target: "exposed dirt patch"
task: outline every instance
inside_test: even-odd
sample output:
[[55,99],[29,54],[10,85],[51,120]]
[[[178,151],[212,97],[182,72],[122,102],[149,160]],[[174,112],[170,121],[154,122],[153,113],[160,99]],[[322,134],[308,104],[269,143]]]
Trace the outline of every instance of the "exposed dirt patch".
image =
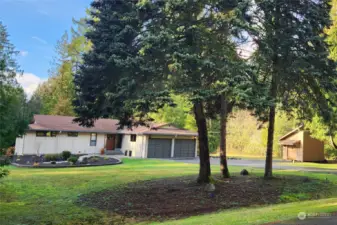
[[[314,190],[319,187],[320,183],[303,177],[276,178],[271,180],[264,180],[263,178],[255,176],[240,176],[238,175],[226,180],[216,179],[215,185],[217,190],[211,193],[205,192],[204,186],[196,185],[196,177],[188,177],[172,178],[131,183],[123,187],[89,194],[81,197],[78,203],[108,211],[129,218],[133,218],[137,220],[163,220],[171,218],[179,218],[206,213],[213,212],[222,209],[278,203],[283,192],[288,192],[293,186],[297,188],[300,184],[313,182]],[[307,198],[311,198],[309,194]]]

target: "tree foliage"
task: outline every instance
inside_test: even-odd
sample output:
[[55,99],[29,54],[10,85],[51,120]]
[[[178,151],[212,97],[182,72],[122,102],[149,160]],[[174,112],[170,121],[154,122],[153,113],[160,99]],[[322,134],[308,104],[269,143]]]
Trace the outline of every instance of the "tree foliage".
[[328,35],[327,40],[328,45],[329,43],[330,51],[330,58],[335,61],[337,61],[337,0],[332,0],[331,5],[332,5],[330,13],[330,17],[332,22],[331,26],[326,29],[326,34]]
[[303,120],[312,118],[316,114],[322,117],[327,124],[331,117],[331,105],[333,102],[326,98],[326,94],[331,91],[335,91],[335,81],[336,75],[335,66],[333,62],[327,58],[328,54],[328,47],[324,40],[323,29],[330,24],[329,17],[329,5],[327,0],[289,1],[275,1],[277,0],[265,1],[256,1],[256,7],[252,9],[251,20],[253,29],[250,32],[258,47],[254,57],[254,61],[259,67],[259,71],[261,78],[269,87],[269,95],[274,102],[269,108],[269,120],[265,177],[272,177],[272,157],[276,108],[276,104],[279,104],[279,108],[289,114],[296,113],[298,119]]
[[84,35],[87,30],[87,26],[83,17],[80,21],[73,20],[74,28],[71,29],[71,35],[65,32],[55,47],[56,57],[54,60],[53,67],[50,72],[50,76],[48,80],[39,86],[30,101],[31,105],[39,106],[39,110],[35,110],[36,113],[55,115],[75,116],[73,101],[75,96],[74,75],[77,71],[82,61],[83,54],[91,48],[91,43]]
[[[16,137],[25,133],[29,120],[29,114],[27,113],[26,98],[22,88],[17,84],[16,77],[20,73],[18,65],[16,61],[16,57],[18,53],[8,39],[8,34],[5,27],[0,20],[0,152],[9,147],[14,145]],[[8,162],[6,158],[0,157],[0,179],[8,175],[9,171],[3,168]]]
[[14,145],[16,136],[23,134],[27,126],[29,119],[27,112],[26,103],[26,98],[22,88],[17,84],[16,77],[20,73],[19,68],[15,59],[18,53],[8,39],[8,35],[5,27],[0,21],[0,119],[0,149],[6,148],[10,146]]

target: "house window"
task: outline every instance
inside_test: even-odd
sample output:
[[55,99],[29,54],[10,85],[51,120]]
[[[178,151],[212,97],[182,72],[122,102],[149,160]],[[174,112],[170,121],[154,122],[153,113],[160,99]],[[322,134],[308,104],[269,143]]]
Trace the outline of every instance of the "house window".
[[57,136],[57,132],[53,131],[37,131],[36,133],[36,137],[55,137]]
[[132,139],[129,141],[133,142],[136,142],[136,135],[131,135],[130,139]]
[[90,146],[96,146],[97,140],[97,133],[91,133],[90,136]]
[[68,132],[67,135],[68,133],[68,137],[78,137],[78,132]]
[[46,137],[46,133],[48,132],[41,131],[37,131],[36,133],[36,137]]

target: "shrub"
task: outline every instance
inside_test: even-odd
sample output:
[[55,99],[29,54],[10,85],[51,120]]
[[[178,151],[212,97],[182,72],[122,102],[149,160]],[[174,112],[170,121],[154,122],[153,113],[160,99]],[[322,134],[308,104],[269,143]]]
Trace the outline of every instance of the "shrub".
[[337,160],[337,150],[334,148],[330,146],[326,146],[325,149],[325,157],[331,160]]
[[91,157],[88,159],[88,162],[93,163],[91,162],[96,162],[100,161],[101,157],[95,156]]
[[68,160],[70,158],[71,154],[71,152],[69,151],[63,151],[62,153],[62,157],[64,160]]
[[62,158],[62,155],[60,154],[46,154],[44,157],[45,161],[48,162],[52,161],[56,161]]
[[6,176],[8,176],[9,172],[9,170],[2,168],[5,166],[10,164],[10,162],[8,158],[9,157],[0,157],[0,179]]
[[14,155],[15,149],[15,147],[9,147],[6,151],[6,156],[10,156],[9,157]]
[[81,164],[88,164],[88,158],[86,157],[85,156],[82,160]]
[[71,164],[76,164],[77,160],[78,162],[78,157],[76,156],[72,156],[68,158],[68,162],[73,163]]

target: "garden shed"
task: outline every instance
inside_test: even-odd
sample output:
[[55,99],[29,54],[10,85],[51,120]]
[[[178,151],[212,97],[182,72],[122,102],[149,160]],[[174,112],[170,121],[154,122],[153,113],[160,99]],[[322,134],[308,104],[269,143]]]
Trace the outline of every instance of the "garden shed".
[[308,130],[304,130],[300,127],[293,130],[280,138],[279,142],[282,147],[283,157],[284,160],[291,160],[303,162],[320,162],[325,160],[324,153],[324,143],[321,141],[310,136],[310,132]]

